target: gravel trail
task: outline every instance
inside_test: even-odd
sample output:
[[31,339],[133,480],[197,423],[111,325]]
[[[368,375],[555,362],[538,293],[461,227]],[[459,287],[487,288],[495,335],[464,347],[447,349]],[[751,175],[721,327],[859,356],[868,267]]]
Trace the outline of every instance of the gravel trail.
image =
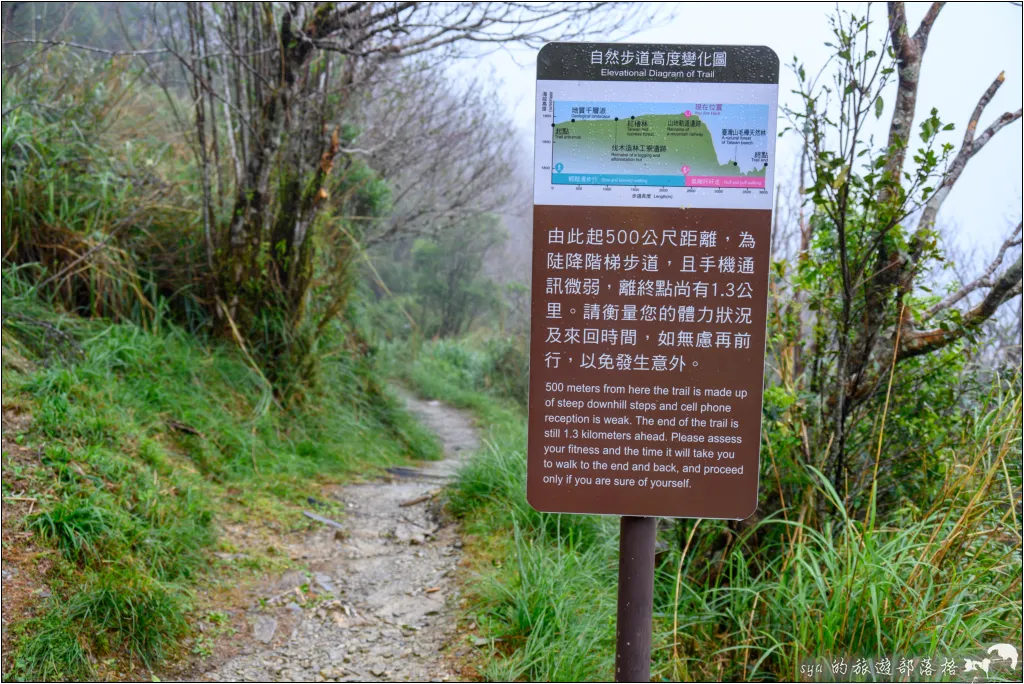
[[347,513],[339,529],[323,523],[301,543],[300,555],[305,557],[313,574],[291,573],[280,579],[279,589],[248,614],[253,646],[203,676],[207,681],[448,681],[456,679],[441,651],[455,631],[455,572],[462,549],[456,526],[439,519],[437,494],[479,443],[469,414],[434,401],[424,401],[398,389],[408,408],[439,435],[445,450],[444,460],[390,470],[390,479],[340,488],[334,495],[346,505]]

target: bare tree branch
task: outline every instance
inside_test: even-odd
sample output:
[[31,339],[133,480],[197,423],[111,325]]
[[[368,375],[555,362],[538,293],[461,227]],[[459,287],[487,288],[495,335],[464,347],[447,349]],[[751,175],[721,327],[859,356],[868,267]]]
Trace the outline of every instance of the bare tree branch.
[[162,49],[136,50],[114,50],[68,41],[44,39],[35,39],[23,38],[3,42],[3,46],[9,46],[25,44],[43,45],[49,48],[56,47],[66,47],[106,55],[110,57],[131,56],[139,56],[165,54],[168,50]]
[[922,317],[922,320],[927,320],[940,312],[953,306],[976,290],[987,287],[994,287],[995,283],[992,278],[996,271],[1002,264],[1006,253],[1010,248],[1021,245],[1022,222],[1016,227],[1001,245],[995,257],[981,275],[976,278],[928,309]]
[[[31,44],[43,46],[48,49],[65,47],[104,55],[112,58],[117,57],[141,57],[165,55],[173,52],[168,48],[113,50],[91,45],[69,41],[45,39],[34,39],[23,38],[2,42],[3,47],[24,44]],[[197,55],[197,59],[204,60],[218,58],[225,56],[226,52],[209,52]],[[276,52],[278,48],[274,45],[257,51],[261,53]],[[10,65],[9,69],[19,65]]]
[[898,355],[899,360],[928,353],[941,348],[963,337],[969,332],[979,327],[989,319],[1002,304],[1016,296],[1020,296],[1022,291],[1022,275],[1024,271],[1023,257],[1018,256],[1017,260],[992,283],[992,287],[981,302],[962,315],[959,327],[937,328],[932,330],[911,332],[902,338]]
[[968,163],[992,138],[999,130],[1022,117],[1020,108],[1015,113],[1005,112],[983,132],[981,136],[975,139],[975,133],[985,109],[1005,80],[1005,72],[1001,72],[988,87],[979,100],[968,123],[960,149],[943,178],[942,182],[927,201],[917,225],[916,233],[931,229],[934,226],[939,210]]

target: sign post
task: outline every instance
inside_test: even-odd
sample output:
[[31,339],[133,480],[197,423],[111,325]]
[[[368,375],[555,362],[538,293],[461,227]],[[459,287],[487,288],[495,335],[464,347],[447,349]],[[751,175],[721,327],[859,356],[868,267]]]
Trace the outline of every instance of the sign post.
[[778,57],[766,47],[650,44],[551,43],[538,55],[535,147],[531,356],[527,498],[540,512],[621,515],[616,680],[649,680],[656,517],[743,519],[756,510],[779,70]]
[[623,516],[620,520],[619,574],[615,668],[616,682],[646,682],[650,680],[650,659],[652,628],[654,563],[656,534],[656,519],[652,517]]

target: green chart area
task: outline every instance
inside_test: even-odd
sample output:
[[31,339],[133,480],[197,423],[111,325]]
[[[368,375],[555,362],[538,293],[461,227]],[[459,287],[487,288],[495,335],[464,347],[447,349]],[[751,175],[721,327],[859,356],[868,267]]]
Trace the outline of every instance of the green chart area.
[[[635,103],[556,103],[552,159],[552,184],[678,186],[764,188],[767,159],[767,107],[758,105],[654,104],[645,107],[672,108],[672,113],[651,113],[616,116],[613,112],[646,106]],[[698,106],[709,110],[704,116],[696,114]]]

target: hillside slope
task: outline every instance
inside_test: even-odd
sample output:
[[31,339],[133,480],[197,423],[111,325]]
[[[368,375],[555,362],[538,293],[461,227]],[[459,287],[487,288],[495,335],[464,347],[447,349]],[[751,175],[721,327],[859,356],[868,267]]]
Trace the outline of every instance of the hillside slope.
[[326,515],[341,517],[345,512],[318,493],[325,486],[372,476],[391,465],[440,456],[436,439],[418,425],[378,381],[375,367],[353,363],[343,353],[325,364],[324,384],[300,405],[283,407],[240,351],[158,322],[149,328],[80,319],[51,310],[12,275],[5,271],[3,341],[4,679],[42,680],[141,677],[166,663],[207,653],[211,629],[225,623],[224,616],[204,613],[208,592],[233,592],[239,584],[297,565],[281,547],[280,536],[310,525],[300,512],[314,503]]

